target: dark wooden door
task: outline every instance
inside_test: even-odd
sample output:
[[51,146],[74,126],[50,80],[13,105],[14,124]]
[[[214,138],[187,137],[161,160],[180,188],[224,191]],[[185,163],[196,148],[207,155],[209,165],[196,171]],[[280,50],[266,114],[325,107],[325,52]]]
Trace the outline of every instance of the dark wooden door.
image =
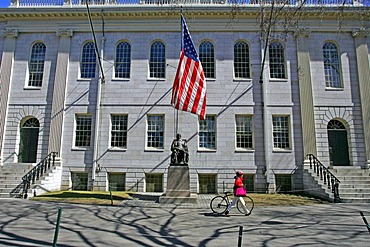
[[333,166],[343,166],[350,165],[349,159],[348,144],[347,135],[347,131],[345,130],[341,130],[333,129],[328,131],[330,158]]

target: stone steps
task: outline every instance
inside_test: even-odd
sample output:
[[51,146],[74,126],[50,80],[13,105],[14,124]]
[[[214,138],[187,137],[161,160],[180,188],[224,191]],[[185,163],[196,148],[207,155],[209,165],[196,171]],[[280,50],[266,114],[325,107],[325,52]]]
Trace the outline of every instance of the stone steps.
[[[12,163],[10,164],[5,164],[0,167],[0,197],[3,198],[18,197],[22,197],[21,193],[23,192],[22,177],[29,172],[36,164]],[[59,187],[54,185],[60,183],[61,178],[55,179],[55,174],[61,174],[61,163],[62,162],[58,161],[53,168],[43,174],[31,187],[27,192],[27,195],[30,197],[37,191],[39,195],[43,192],[48,191],[48,188],[55,188]]]
[[339,194],[341,202],[354,203],[370,203],[370,173],[368,169],[361,169],[361,167],[346,166],[344,167],[336,167],[330,170],[340,181],[339,188]]
[[[344,166],[342,167],[336,167],[329,169],[332,174],[340,181],[339,186],[339,192],[340,202],[347,203],[370,203],[370,169],[362,169],[358,166]],[[331,189],[328,188],[328,184],[324,184],[324,181],[320,179],[314,171],[310,168],[309,163],[305,163],[305,170],[307,171],[307,175],[312,179],[306,179],[308,187],[313,186],[315,182],[317,185],[316,191],[311,194],[315,195],[320,196],[332,201],[334,200],[334,196]],[[319,188],[323,188],[320,192]]]

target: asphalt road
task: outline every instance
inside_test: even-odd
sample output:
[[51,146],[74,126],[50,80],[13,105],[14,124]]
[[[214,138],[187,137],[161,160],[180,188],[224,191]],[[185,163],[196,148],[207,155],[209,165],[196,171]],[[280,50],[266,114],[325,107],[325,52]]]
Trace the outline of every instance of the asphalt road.
[[[57,246],[95,246],[99,247],[120,246],[219,246],[225,247],[238,246],[241,240],[242,246],[370,246],[370,235],[361,217],[359,211],[363,212],[368,221],[370,221],[370,204],[320,204],[312,206],[276,207],[256,207],[250,216],[240,215],[235,208],[228,217],[213,214],[206,203],[192,207],[184,207],[173,205],[166,205],[156,206],[154,202],[141,204],[139,199],[132,203],[123,203],[119,206],[102,206],[36,202],[31,200],[13,199],[0,199],[0,246],[52,246],[55,235],[58,209],[61,208],[61,215],[60,226],[57,241]],[[243,231],[239,236],[241,226]]]

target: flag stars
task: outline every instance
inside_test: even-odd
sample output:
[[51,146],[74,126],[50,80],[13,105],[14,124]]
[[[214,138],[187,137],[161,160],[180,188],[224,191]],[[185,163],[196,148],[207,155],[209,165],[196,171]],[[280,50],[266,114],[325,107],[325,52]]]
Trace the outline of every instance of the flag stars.
[[185,22],[183,22],[183,44],[184,54],[188,57],[196,61],[199,61],[199,58],[196,51],[193,43],[189,32],[187,26]]

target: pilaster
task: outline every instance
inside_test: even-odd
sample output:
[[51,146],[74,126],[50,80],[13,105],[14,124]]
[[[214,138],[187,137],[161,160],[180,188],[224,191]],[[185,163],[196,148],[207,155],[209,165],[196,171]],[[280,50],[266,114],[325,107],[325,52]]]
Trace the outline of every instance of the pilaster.
[[7,115],[8,107],[9,96],[11,85],[11,81],[12,73],[16,43],[16,39],[18,35],[18,31],[13,29],[6,29],[1,33],[1,37],[5,39],[3,52],[1,65],[0,70],[0,163],[2,162],[3,152],[3,145],[5,137],[5,127]]
[[308,38],[310,34],[309,30],[303,29],[296,32],[295,35],[297,47],[298,73],[299,86],[300,98],[300,104],[302,123],[302,131],[303,147],[304,155],[311,154],[316,155],[317,151],[316,142],[315,119],[314,115],[314,111],[313,94],[311,73],[310,64],[310,54],[308,44]]
[[63,129],[64,111],[67,80],[67,74],[69,63],[69,59],[71,39],[74,31],[67,29],[61,29],[56,31],[56,35],[60,37],[59,41],[59,45],[57,58],[54,89],[53,94],[53,99],[51,119],[50,127],[49,144],[49,152],[57,152],[59,157],[61,153],[62,129]]
[[354,30],[352,33],[355,42],[356,58],[358,73],[359,87],[361,102],[362,119],[363,123],[364,139],[366,153],[367,167],[370,167],[370,112],[370,69],[369,52],[369,48],[367,43],[367,39],[370,35],[370,29],[362,29],[358,30]]

